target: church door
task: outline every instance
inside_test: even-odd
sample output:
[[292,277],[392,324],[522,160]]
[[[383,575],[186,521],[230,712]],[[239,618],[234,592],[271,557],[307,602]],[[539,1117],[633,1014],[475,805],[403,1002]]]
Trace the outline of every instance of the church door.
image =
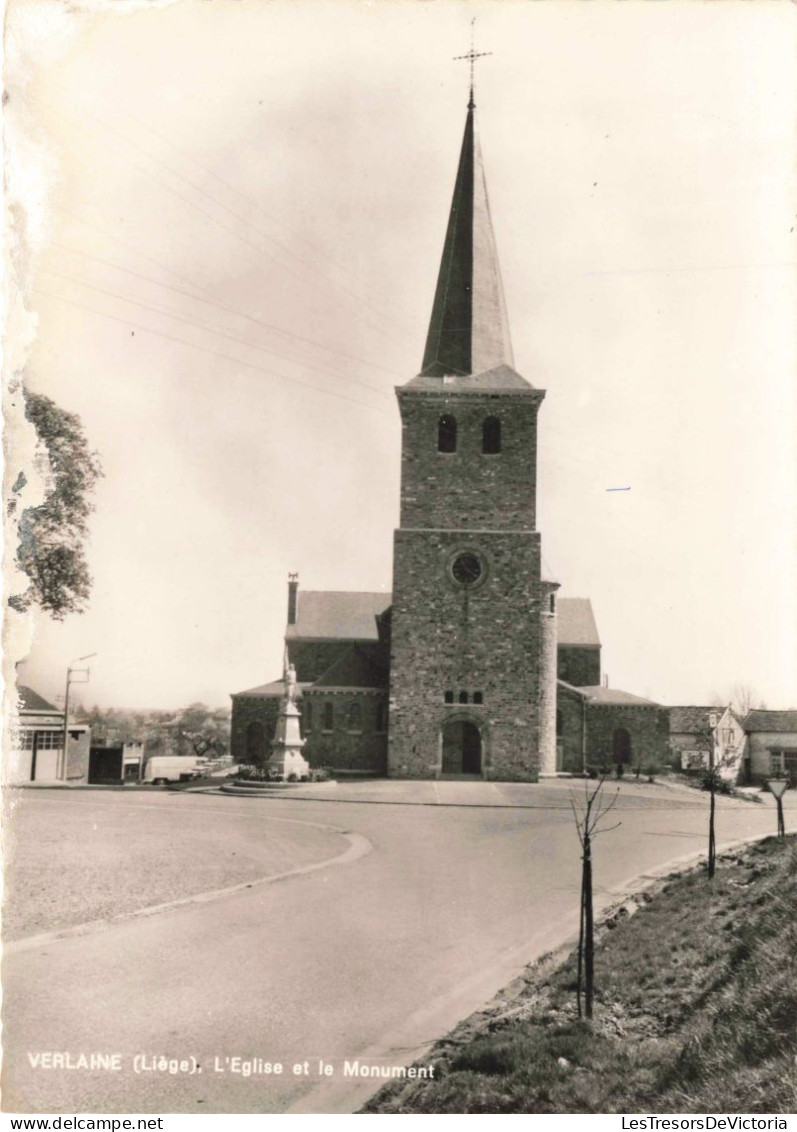
[[481,774],[481,737],[478,727],[470,721],[455,720],[445,724],[443,731],[443,751],[442,774]]

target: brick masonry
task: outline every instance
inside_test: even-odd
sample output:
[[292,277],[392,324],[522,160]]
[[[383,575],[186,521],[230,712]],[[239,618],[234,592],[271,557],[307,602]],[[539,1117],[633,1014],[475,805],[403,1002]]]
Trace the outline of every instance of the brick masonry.
[[557,678],[578,687],[597,686],[601,683],[600,656],[600,646],[580,646],[560,645],[558,650],[557,673]]
[[[336,771],[359,771],[370,774],[385,775],[387,771],[387,691],[369,689],[337,691],[324,688],[304,690],[303,696],[305,725],[302,731],[307,741],[303,753],[312,767],[324,767]],[[355,704],[359,706],[360,724],[355,730],[351,728],[351,707]],[[332,728],[325,727],[328,720],[326,705],[331,705]],[[311,704],[309,717],[306,706]]]
[[[401,528],[434,528],[534,530],[536,507],[536,419],[543,392],[530,389],[522,394],[454,395],[421,394],[403,389],[398,391],[402,421]],[[457,451],[450,454],[437,452],[438,421],[443,414],[453,415],[457,422]],[[482,424],[487,417],[497,417],[501,423],[501,453],[492,455],[482,454]]]
[[[540,536],[534,529],[536,482],[536,416],[542,392],[440,395],[421,394],[399,390],[403,426],[401,528],[395,532],[388,763],[390,776],[430,778],[442,773],[443,734],[449,723],[473,722],[481,734],[481,772],[484,777],[503,780],[537,780],[539,769],[541,686],[542,591],[540,579]],[[483,572],[476,583],[462,586],[451,574],[456,555],[467,552],[479,558]],[[444,454],[437,451],[438,421],[445,412],[457,419],[457,452]],[[502,423],[501,453],[481,454],[483,420],[496,416]],[[473,692],[481,692],[482,704],[473,703]],[[445,703],[445,692],[453,693],[454,703]]]
[[613,734],[616,728],[626,728],[631,739],[631,768],[641,765],[644,771],[667,767],[670,761],[668,709],[654,704],[614,704],[586,703],[586,753],[582,755],[583,698],[577,693],[559,685],[557,705],[561,727],[557,739],[561,754],[561,770],[577,773],[582,771],[585,763],[589,766],[613,765]]
[[[270,743],[274,736],[280,701],[278,696],[252,696],[234,695],[232,699],[231,734],[230,749],[234,763],[248,763],[253,762],[257,765],[263,765],[268,759],[270,752]],[[260,745],[260,758],[254,758],[248,739],[249,728],[253,725],[262,727],[262,741]]]

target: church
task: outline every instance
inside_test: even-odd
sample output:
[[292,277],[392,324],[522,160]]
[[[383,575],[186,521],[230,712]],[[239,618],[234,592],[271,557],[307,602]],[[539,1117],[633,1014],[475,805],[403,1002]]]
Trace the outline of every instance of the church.
[[[538,415],[545,396],[515,370],[471,91],[457,173],[421,370],[396,391],[402,426],[400,513],[393,543],[393,593],[301,591],[297,574],[289,576],[285,644],[289,661],[295,666],[306,758],[335,772],[422,778],[469,775],[497,781],[525,781],[617,763],[649,769],[667,761],[668,714],[659,704],[602,685],[599,637],[589,599],[559,596],[559,583],[545,572],[536,520]],[[232,695],[232,755],[236,762],[262,764],[267,760],[284,683],[280,679]]]

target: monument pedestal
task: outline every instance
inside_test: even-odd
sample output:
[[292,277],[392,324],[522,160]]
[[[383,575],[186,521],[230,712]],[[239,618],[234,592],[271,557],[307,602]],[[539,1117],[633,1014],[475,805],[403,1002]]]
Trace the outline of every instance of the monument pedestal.
[[285,781],[293,774],[299,780],[309,775],[309,765],[302,753],[304,743],[300,731],[300,714],[295,702],[289,698],[281,704],[274,738],[271,745],[272,749],[267,765],[270,770],[275,772]]

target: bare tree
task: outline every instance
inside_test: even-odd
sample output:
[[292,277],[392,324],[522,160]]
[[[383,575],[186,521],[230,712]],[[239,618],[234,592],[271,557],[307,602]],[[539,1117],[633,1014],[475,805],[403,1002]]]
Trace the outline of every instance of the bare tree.
[[751,709],[765,707],[760,697],[752,686],[748,684],[738,683],[732,688],[730,696],[730,706],[739,720],[743,720]]
[[591,793],[585,779],[583,804],[578,804],[571,794],[570,800],[578,836],[582,849],[582,871],[577,981],[577,1000],[578,1016],[582,1017],[582,976],[584,996],[584,1015],[591,1020],[593,1011],[594,971],[594,926],[592,872],[592,839],[597,835],[617,828],[621,823],[601,827],[601,823],[616,804],[619,794],[619,788],[608,802],[600,795],[606,778],[602,777]]

